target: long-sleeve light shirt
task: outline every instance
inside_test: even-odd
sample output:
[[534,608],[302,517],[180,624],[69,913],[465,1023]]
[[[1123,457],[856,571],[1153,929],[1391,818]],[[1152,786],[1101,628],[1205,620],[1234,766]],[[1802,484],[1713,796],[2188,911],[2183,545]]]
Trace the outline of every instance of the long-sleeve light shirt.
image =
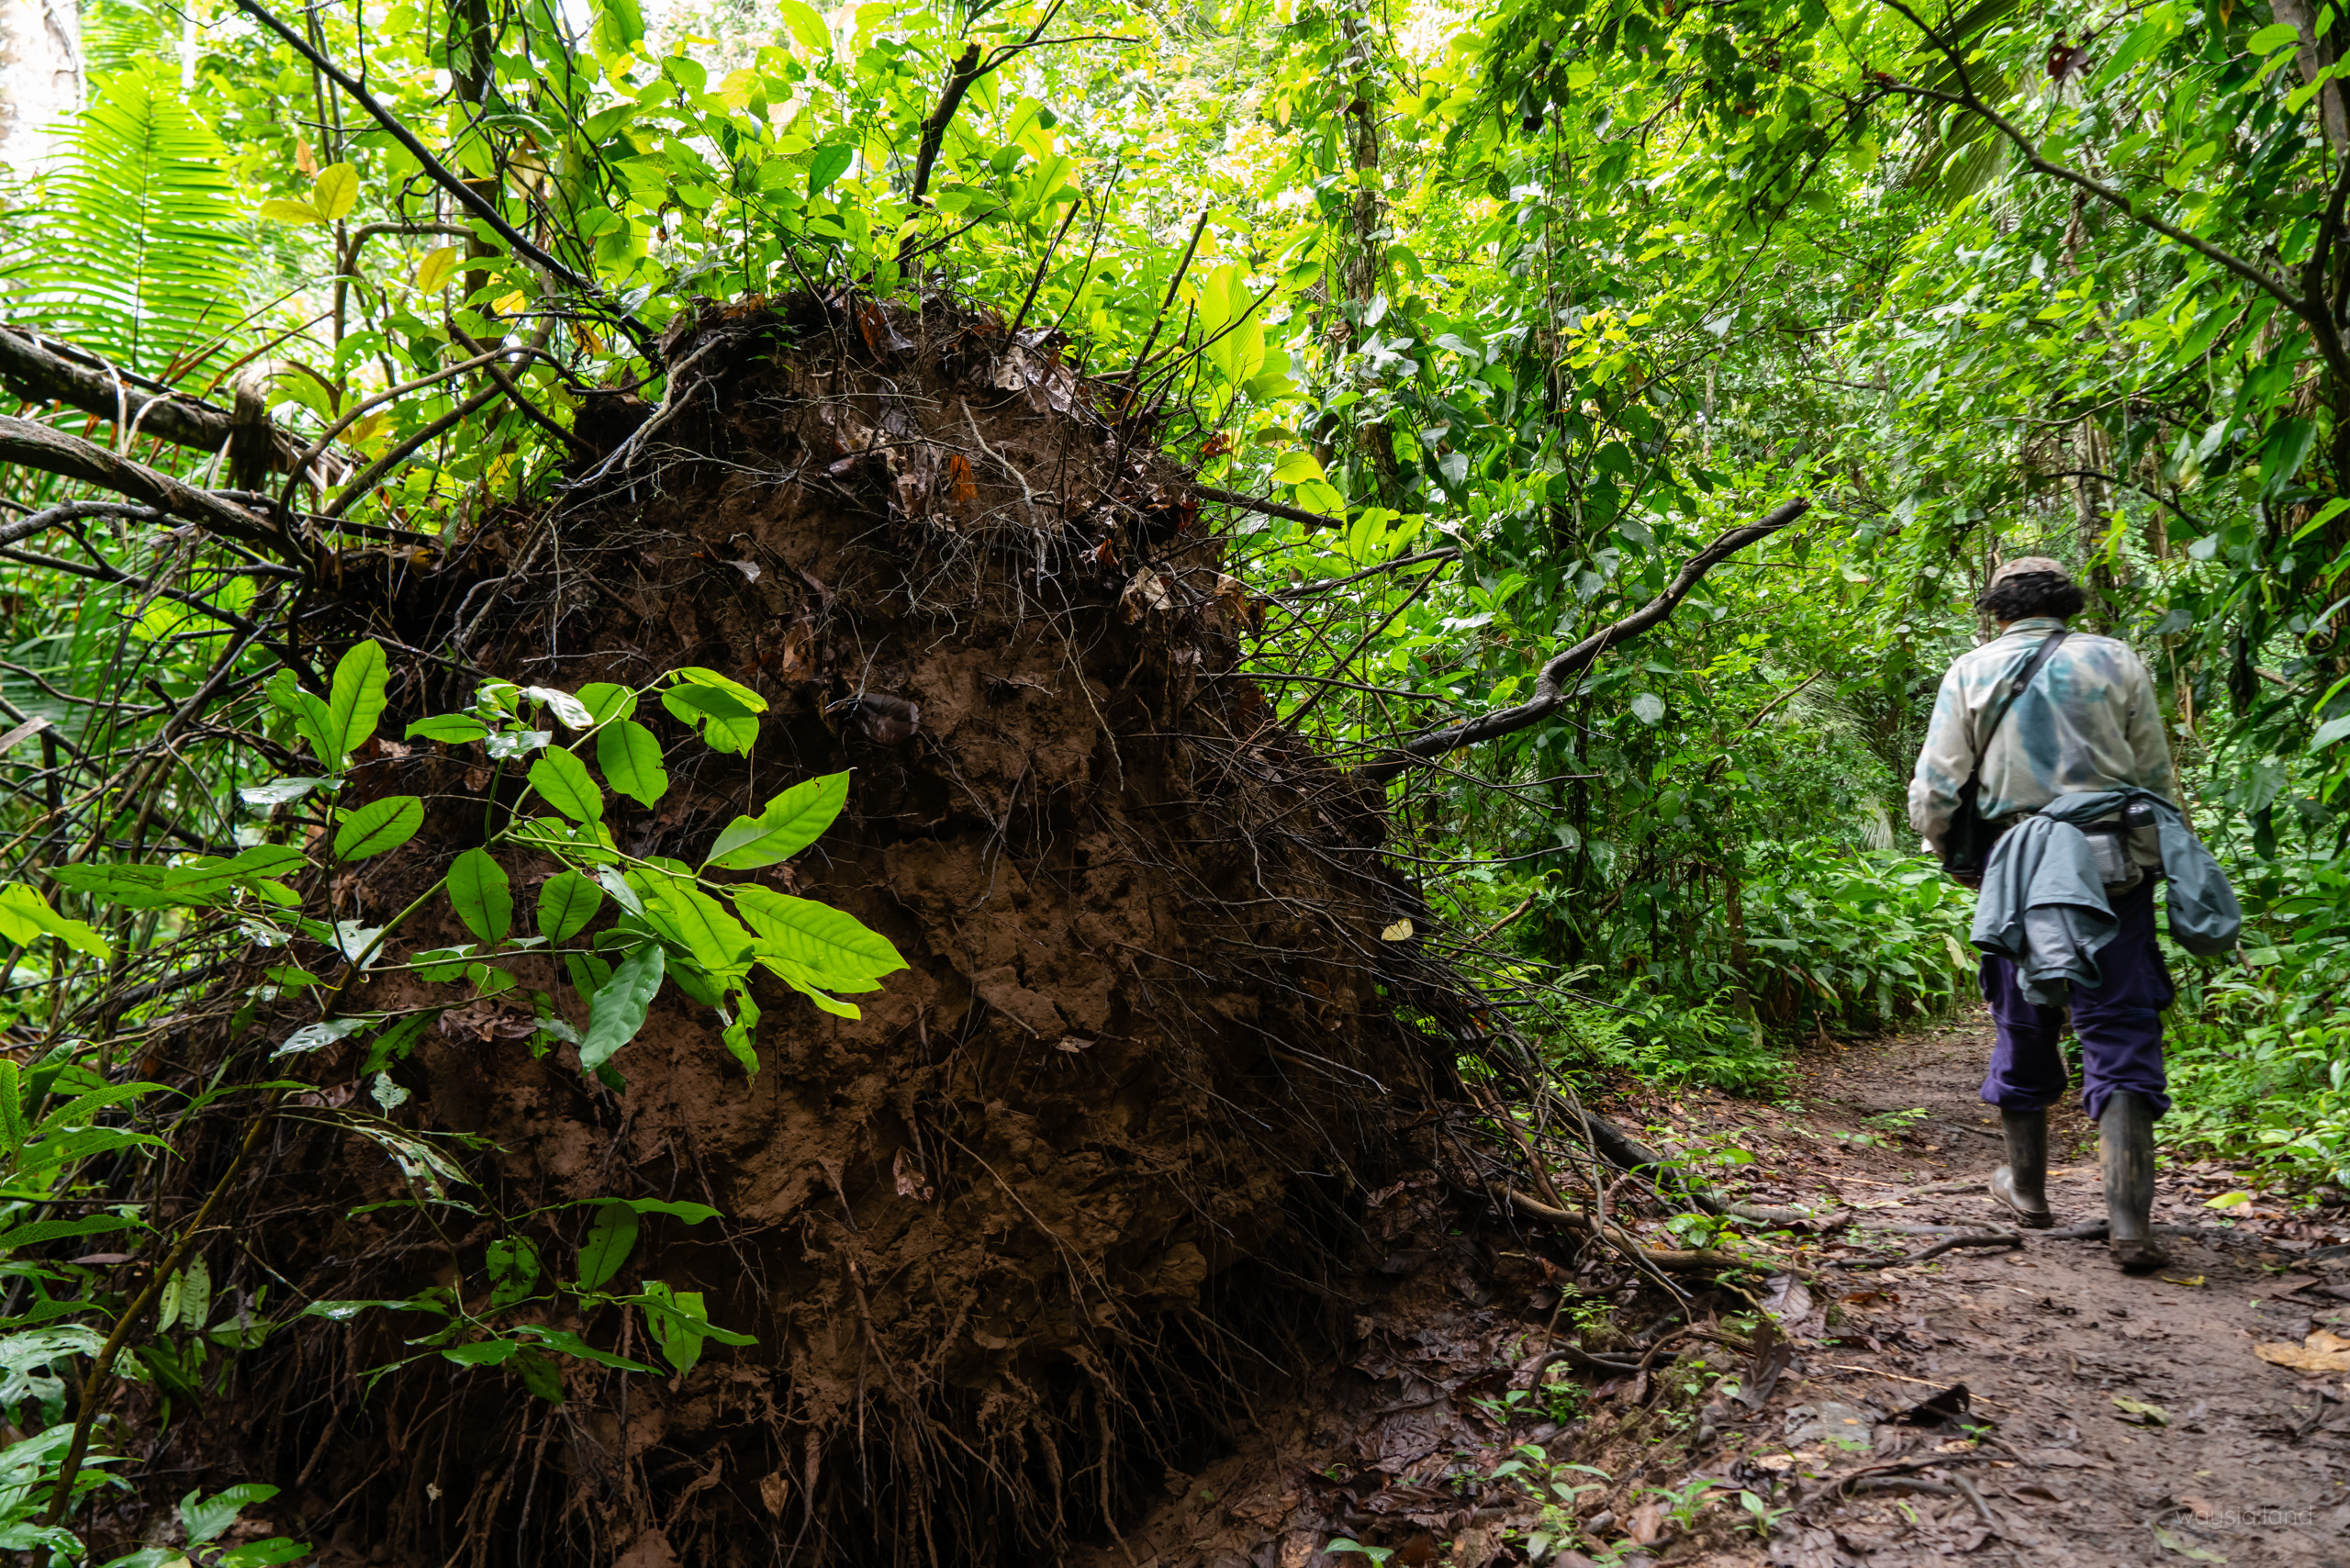
[[[1988,820],[2002,821],[2035,812],[2060,795],[2134,786],[2176,801],[2172,764],[2151,675],[2129,645],[2107,637],[2075,632],[2052,655],[2023,696],[2009,709],[1982,756],[1978,809]],[[2062,620],[2038,616],[2010,622],[2000,636],[1956,659],[1942,680],[1908,796],[1910,823],[1936,851],[1957,806],[1959,793],[1983,748],[1980,736],[2012,678]]]

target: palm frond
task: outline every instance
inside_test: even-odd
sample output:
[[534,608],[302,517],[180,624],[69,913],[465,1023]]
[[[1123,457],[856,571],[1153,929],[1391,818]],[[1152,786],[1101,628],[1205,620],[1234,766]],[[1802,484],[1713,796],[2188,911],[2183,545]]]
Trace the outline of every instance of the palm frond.
[[71,140],[62,164],[44,179],[32,223],[20,227],[0,265],[11,286],[6,297],[9,313],[106,353],[124,365],[152,374],[185,350],[227,331],[241,317],[243,241],[235,185],[225,169],[226,151],[215,132],[182,100],[174,82],[159,66],[148,62],[104,81],[71,128]]

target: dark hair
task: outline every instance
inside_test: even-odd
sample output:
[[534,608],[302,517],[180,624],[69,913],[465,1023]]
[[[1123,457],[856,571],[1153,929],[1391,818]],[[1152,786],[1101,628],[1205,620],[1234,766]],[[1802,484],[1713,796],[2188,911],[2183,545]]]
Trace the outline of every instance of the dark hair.
[[2086,606],[2086,594],[2078,585],[2057,572],[2028,571],[2012,574],[1986,589],[1975,601],[1976,607],[1998,622],[2006,622],[2033,617],[2071,618]]

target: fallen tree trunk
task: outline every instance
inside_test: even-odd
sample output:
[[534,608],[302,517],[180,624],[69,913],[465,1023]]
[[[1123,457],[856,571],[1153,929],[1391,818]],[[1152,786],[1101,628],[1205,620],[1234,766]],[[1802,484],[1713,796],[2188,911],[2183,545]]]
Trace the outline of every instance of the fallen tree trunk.
[[[119,428],[178,446],[213,453],[230,443],[240,428],[240,410],[223,409],[106,366],[83,363],[67,345],[54,345],[17,330],[0,326],[0,387],[26,401],[67,405],[115,424]],[[289,433],[273,427],[266,429],[267,465],[274,472],[289,473],[304,444]]]

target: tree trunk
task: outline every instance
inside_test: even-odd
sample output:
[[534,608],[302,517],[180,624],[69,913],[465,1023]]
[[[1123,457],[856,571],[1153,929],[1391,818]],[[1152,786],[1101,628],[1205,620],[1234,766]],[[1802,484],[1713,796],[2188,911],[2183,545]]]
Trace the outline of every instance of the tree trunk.
[[[1354,94],[1348,108],[1349,156],[1356,183],[1349,210],[1348,242],[1340,264],[1340,284],[1348,303],[1348,347],[1359,350],[1379,329],[1364,320],[1386,282],[1385,209],[1382,186],[1382,165],[1377,118],[1380,84],[1373,56],[1376,36],[1361,11],[1351,6],[1342,14],[1339,28],[1347,45],[1344,59]],[[1390,429],[1384,419],[1367,419],[1358,424],[1355,441],[1372,477],[1379,505],[1399,506],[1404,484]]]
[[40,170],[53,151],[52,128],[81,107],[84,84],[79,40],[78,11],[73,0],[0,0],[0,167],[21,179]]

